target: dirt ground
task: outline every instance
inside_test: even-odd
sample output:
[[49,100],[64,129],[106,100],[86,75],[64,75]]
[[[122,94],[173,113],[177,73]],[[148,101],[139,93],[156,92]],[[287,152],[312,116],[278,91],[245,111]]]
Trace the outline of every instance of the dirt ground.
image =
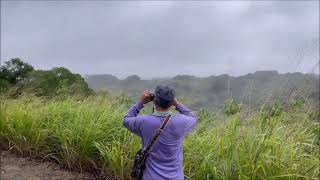
[[76,172],[70,172],[61,168],[58,164],[50,162],[40,162],[39,160],[35,160],[27,157],[26,158],[20,157],[7,151],[1,150],[1,157],[0,180],[87,180],[96,179],[93,174],[87,173],[83,174]]

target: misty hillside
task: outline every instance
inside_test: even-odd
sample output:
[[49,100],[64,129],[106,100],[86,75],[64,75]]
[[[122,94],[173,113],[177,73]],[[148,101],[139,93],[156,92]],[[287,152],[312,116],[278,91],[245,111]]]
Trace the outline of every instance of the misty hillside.
[[202,77],[197,77],[189,75],[178,75],[172,78],[163,78],[148,80],[144,80],[135,75],[130,76],[123,80],[121,80],[112,75],[87,75],[85,78],[90,88],[96,91],[105,90],[115,93],[125,93],[134,98],[137,98],[140,92],[145,89],[154,89],[155,86],[162,83],[171,85],[176,88],[178,97],[188,104],[194,109],[205,108],[217,108],[221,107],[228,97],[233,97],[244,104],[245,106],[249,104],[253,107],[258,104],[264,103],[268,99],[274,99],[276,98],[282,100],[290,98],[306,98],[315,101],[319,100],[319,77],[315,75],[296,73],[292,73],[280,74],[276,71],[258,71],[253,74],[252,73],[237,77],[230,76],[226,74],[216,76]]

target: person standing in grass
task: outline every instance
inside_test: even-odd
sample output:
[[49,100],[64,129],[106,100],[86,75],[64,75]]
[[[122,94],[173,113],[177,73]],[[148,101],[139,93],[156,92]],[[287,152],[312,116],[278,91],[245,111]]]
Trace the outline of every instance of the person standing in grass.
[[[146,167],[143,173],[142,180],[152,180],[173,179],[175,180],[184,179],[183,168],[183,141],[185,136],[196,126],[197,118],[191,110],[175,98],[175,89],[169,86],[158,85],[153,93],[150,91],[144,91],[141,96],[140,101],[133,105],[129,110],[123,121],[124,126],[133,133],[141,137],[144,150],[148,145],[162,123],[167,116],[172,115],[166,127],[150,151],[145,163]],[[138,115],[140,110],[145,106],[143,105],[150,102],[153,101],[155,106],[156,111],[150,115]],[[175,107],[179,114],[173,114],[170,110],[171,105]]]

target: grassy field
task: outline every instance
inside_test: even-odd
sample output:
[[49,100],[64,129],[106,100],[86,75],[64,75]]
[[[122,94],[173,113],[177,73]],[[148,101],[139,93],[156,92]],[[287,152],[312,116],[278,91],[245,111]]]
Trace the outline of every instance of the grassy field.
[[[22,97],[18,99],[1,99],[0,124],[1,132],[0,136],[1,146],[12,149],[19,153],[54,160],[67,168],[90,171],[102,170],[118,179],[129,179],[134,155],[140,146],[140,140],[123,127],[122,120],[128,108],[132,102],[127,98],[108,95],[99,95],[80,100],[73,98],[49,100],[33,97]],[[221,116],[204,110],[198,112],[199,123],[195,131],[186,137],[184,147],[184,170],[186,179],[315,179],[319,179],[320,149],[320,132],[319,123],[311,119],[310,114],[311,108],[306,105],[286,112],[282,112],[276,116],[262,119],[258,112],[248,115],[238,114],[222,119]]]

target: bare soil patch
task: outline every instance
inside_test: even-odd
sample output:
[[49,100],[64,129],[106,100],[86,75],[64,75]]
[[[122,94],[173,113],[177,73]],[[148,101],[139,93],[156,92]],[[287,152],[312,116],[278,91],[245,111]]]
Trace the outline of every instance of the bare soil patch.
[[71,172],[64,169],[59,165],[55,163],[51,162],[41,162],[38,160],[33,159],[29,157],[20,157],[15,154],[8,152],[10,151],[5,151],[1,150],[1,158],[0,179],[3,180],[82,180],[101,179],[94,176],[93,174],[87,173]]

